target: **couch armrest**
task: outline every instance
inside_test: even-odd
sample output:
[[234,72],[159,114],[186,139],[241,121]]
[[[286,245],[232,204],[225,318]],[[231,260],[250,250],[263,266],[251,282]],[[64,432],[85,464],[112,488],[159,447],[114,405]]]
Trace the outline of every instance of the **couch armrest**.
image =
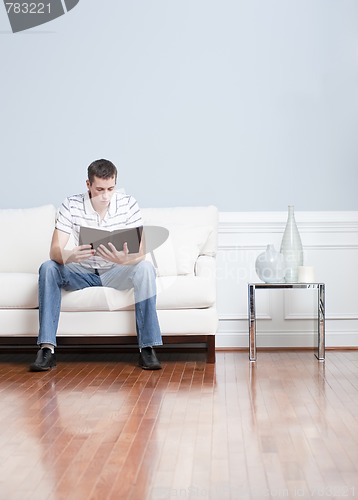
[[208,256],[204,255],[200,255],[197,260],[195,266],[195,275],[198,277],[205,278],[210,281],[215,282],[216,276],[216,261],[215,257]]

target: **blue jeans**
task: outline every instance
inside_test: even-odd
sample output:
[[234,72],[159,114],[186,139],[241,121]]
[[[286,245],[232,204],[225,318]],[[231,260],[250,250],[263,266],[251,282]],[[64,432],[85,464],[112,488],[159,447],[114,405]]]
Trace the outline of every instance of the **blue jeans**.
[[38,344],[48,343],[56,346],[56,338],[61,306],[61,289],[72,291],[94,286],[103,286],[110,287],[120,290],[134,288],[136,325],[138,344],[140,348],[158,345],[162,345],[162,339],[156,309],[156,293],[155,270],[151,263],[142,260],[139,264],[124,266],[115,264],[110,270],[103,272],[100,277],[93,272],[87,271],[79,264],[60,265],[54,261],[50,260],[43,263],[39,270],[39,329]]

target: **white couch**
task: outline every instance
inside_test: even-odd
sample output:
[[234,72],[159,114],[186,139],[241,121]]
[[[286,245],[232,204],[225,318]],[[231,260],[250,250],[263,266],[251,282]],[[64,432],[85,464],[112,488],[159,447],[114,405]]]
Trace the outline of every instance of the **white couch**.
[[[169,239],[153,252],[157,268],[157,307],[164,345],[175,344],[207,351],[207,362],[215,362],[215,335],[217,328],[215,261],[217,242],[218,211],[214,206],[204,207],[189,207],[142,209],[144,224],[169,228]],[[38,300],[37,291],[38,269],[41,263],[49,258],[49,249],[56,210],[51,204],[37,208],[0,210],[1,243],[0,248],[0,347],[35,345],[38,332]],[[82,345],[93,346],[136,345],[135,317],[132,291],[118,291],[110,288],[94,287],[72,292],[63,292],[62,305],[58,333],[58,345],[64,347]]]

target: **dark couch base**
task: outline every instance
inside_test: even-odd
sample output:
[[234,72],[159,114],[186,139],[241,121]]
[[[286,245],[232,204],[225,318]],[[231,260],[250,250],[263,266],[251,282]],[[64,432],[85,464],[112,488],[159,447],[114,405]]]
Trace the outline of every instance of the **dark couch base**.
[[[100,336],[82,337],[62,337],[57,337],[58,349],[89,349],[94,350],[99,349],[114,350],[112,349],[127,350],[138,349],[135,341],[136,337],[132,336],[112,336],[104,337]],[[161,350],[172,350],[177,349],[181,351],[202,352],[206,353],[206,359],[207,363],[215,363],[215,335],[184,335],[180,336],[176,335],[163,335],[163,345],[157,348]],[[23,349],[36,348],[36,339],[32,337],[0,337],[0,351],[12,349],[17,350]]]

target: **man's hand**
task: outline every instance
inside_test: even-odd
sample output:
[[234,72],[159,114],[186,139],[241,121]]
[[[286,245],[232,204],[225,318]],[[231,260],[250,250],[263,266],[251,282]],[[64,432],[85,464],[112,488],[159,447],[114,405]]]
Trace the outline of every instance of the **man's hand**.
[[97,255],[101,256],[105,260],[118,264],[125,265],[132,263],[133,258],[129,257],[129,252],[127,243],[124,243],[123,250],[117,250],[113,244],[110,241],[107,248],[105,245],[100,245],[97,249]]
[[53,233],[51,245],[50,250],[50,258],[58,263],[63,265],[69,263],[78,263],[91,257],[96,254],[91,245],[83,245],[75,247],[72,249],[65,249],[67,243],[70,237],[69,234],[56,229],[55,229]]
[[88,244],[84,245],[81,245],[73,248],[66,259],[66,263],[79,263],[90,258],[91,257],[95,254],[95,250],[93,250],[92,246]]

